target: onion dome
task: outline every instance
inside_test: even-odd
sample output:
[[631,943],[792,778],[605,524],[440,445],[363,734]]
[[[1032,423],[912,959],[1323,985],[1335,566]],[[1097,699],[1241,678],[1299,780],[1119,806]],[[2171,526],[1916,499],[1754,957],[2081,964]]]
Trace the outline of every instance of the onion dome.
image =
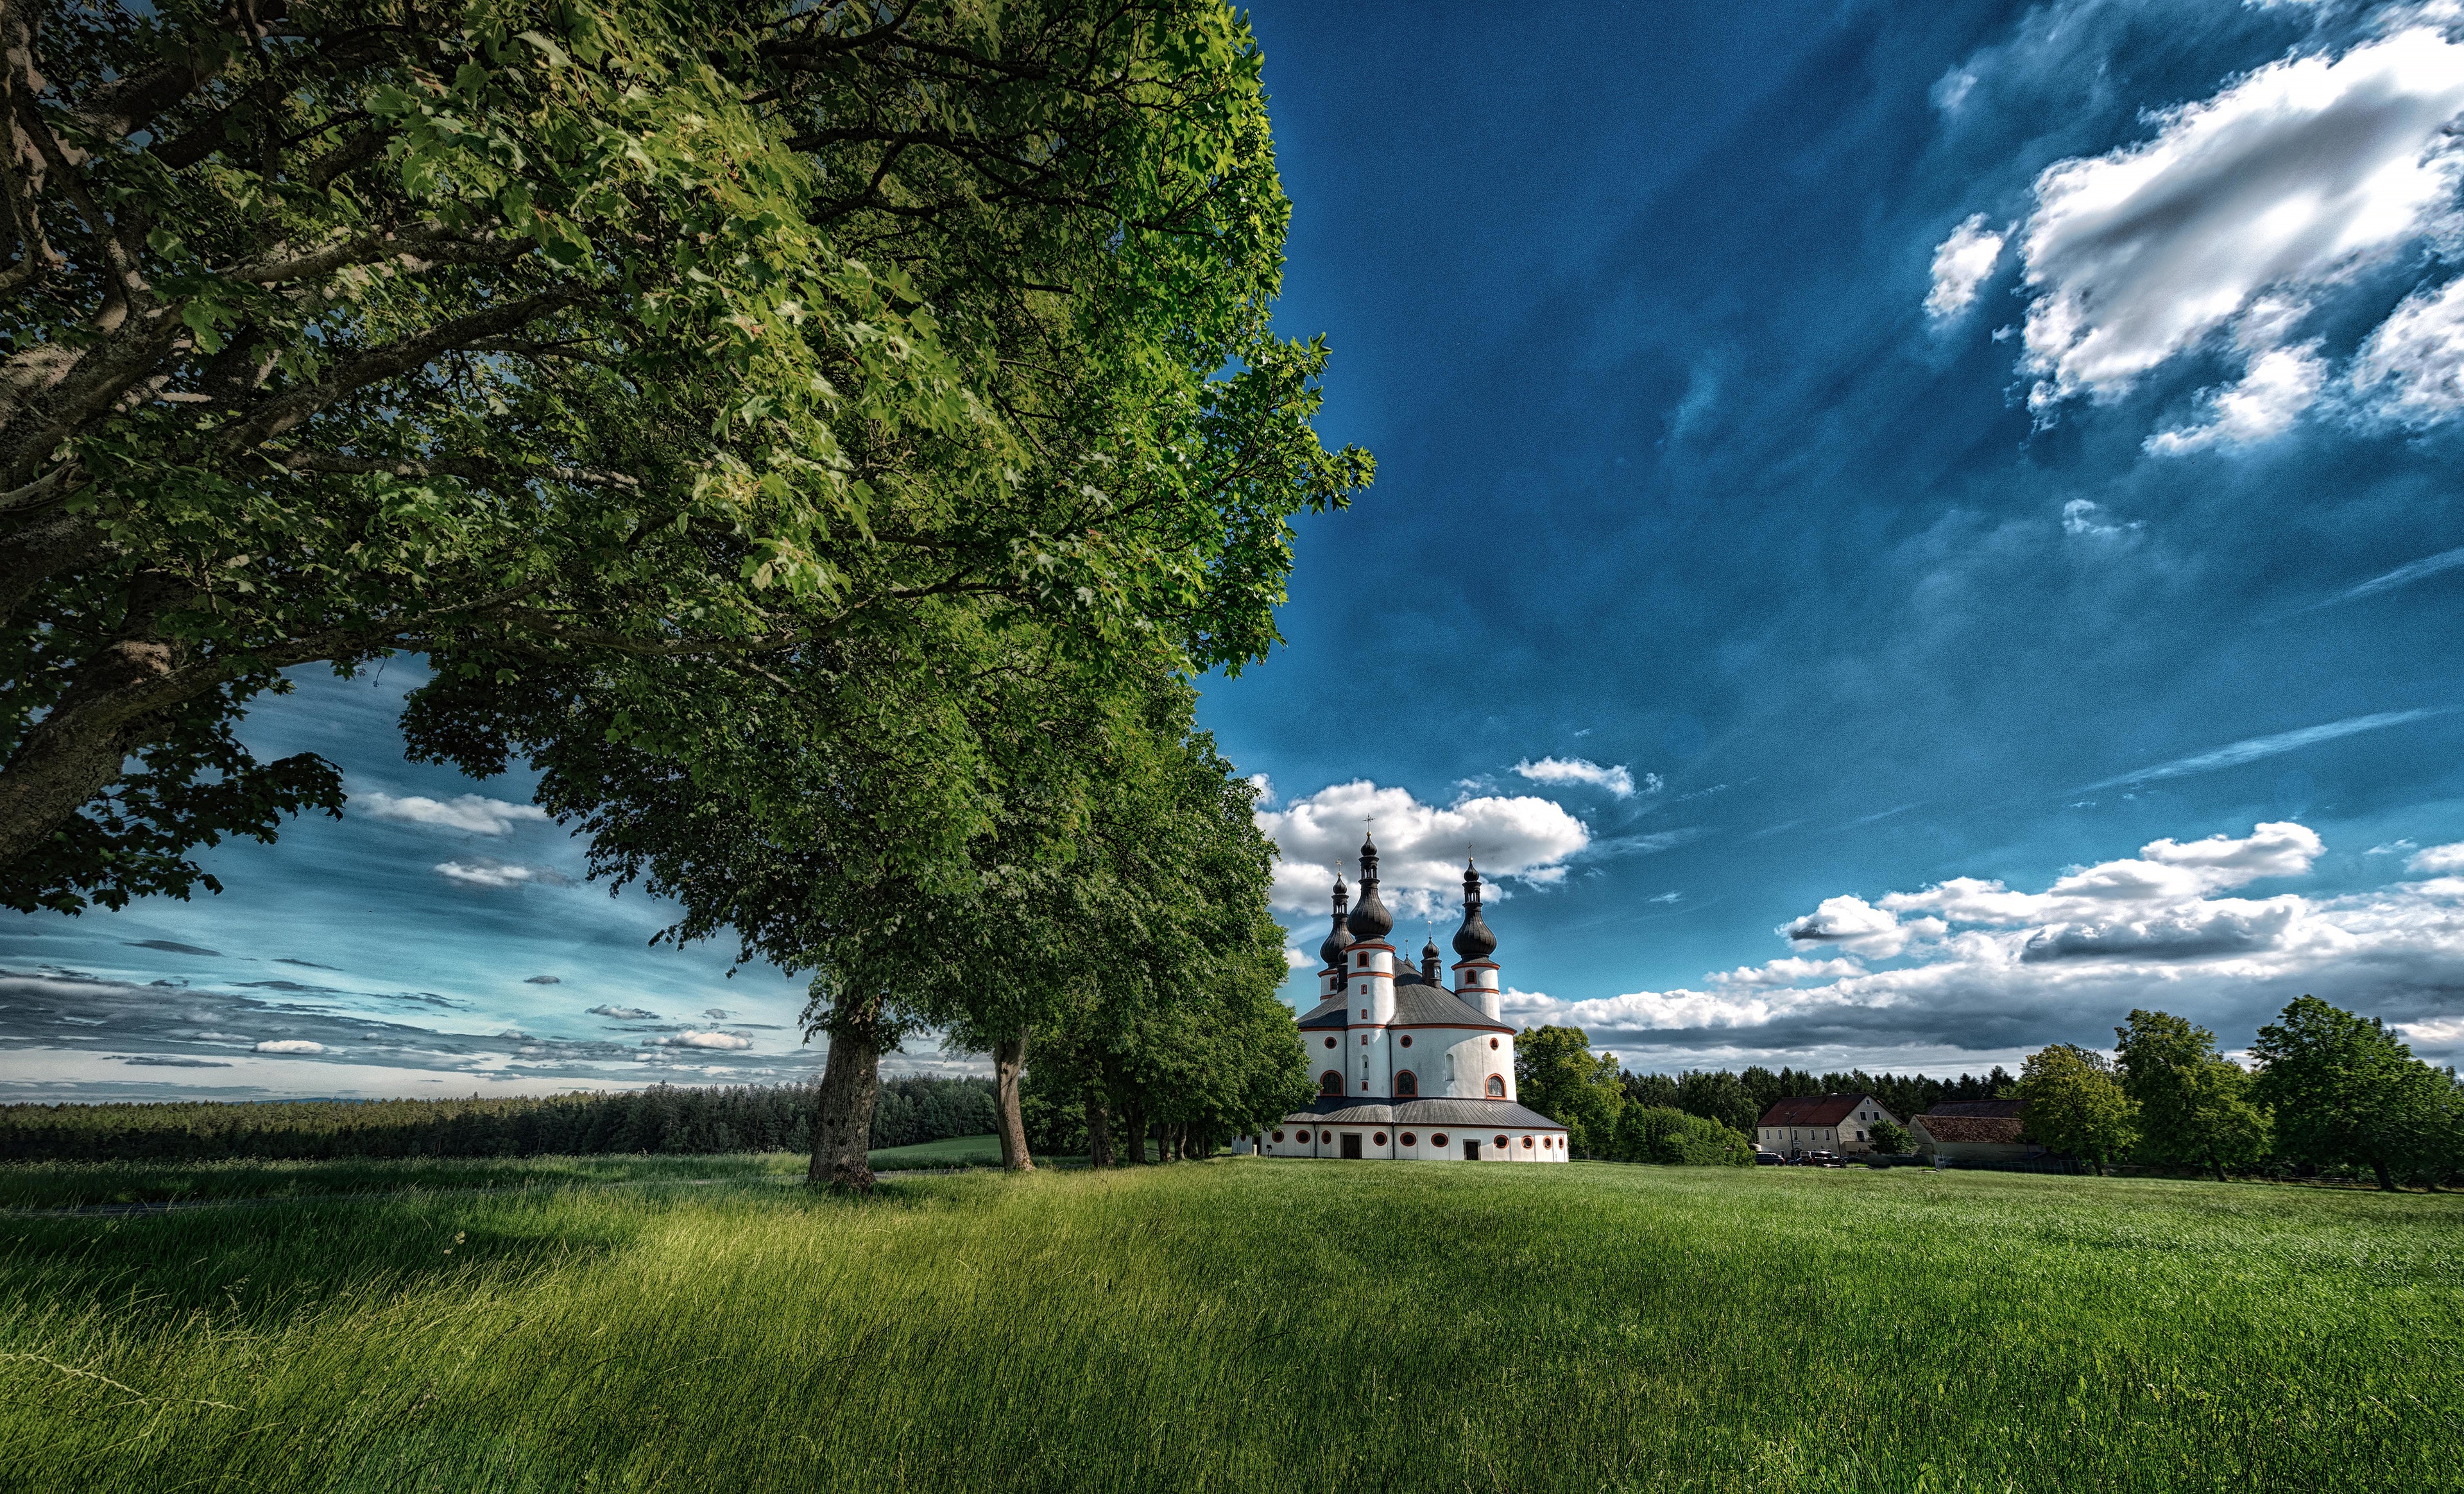
[[1354,941],[1382,940],[1394,928],[1394,920],[1379,899],[1377,889],[1377,852],[1373,840],[1365,840],[1361,851],[1360,874],[1362,878],[1359,902],[1350,912],[1347,925]]
[[1332,890],[1332,926],[1319,952],[1326,968],[1341,965],[1351,938],[1345,927],[1348,890],[1338,872]]
[[1498,941],[1483,918],[1481,909],[1481,882],[1475,867],[1467,860],[1463,883],[1464,896],[1464,920],[1453,937],[1452,944],[1458,956],[1466,960],[1485,958],[1495,951]]

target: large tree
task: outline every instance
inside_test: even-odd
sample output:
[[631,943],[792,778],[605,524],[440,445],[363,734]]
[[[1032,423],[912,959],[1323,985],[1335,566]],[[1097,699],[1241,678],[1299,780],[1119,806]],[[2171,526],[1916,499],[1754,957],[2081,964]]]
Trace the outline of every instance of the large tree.
[[2453,1076],[2421,1062],[2378,1018],[2364,1018],[2306,995],[2284,1007],[2277,1022],[2260,1027],[2251,1051],[2261,1066],[2255,1088],[2256,1098],[2274,1108],[2278,1134],[2291,1156],[2318,1165],[2367,1167],[2383,1189],[2394,1191],[2401,1174],[2437,1179],[2455,1166],[2456,1090]]
[[2216,1053],[2212,1032],[2168,1013],[2134,1009],[2116,1030],[2119,1082],[2124,1094],[2139,1108],[2140,1152],[2155,1160],[2209,1167],[2218,1181],[2226,1181],[2228,1167],[2248,1165],[2266,1153],[2273,1134],[2269,1113],[2251,1100],[2252,1078],[2244,1069]]
[[1513,1039],[1518,1096],[1524,1105],[1568,1127],[1570,1149],[1578,1155],[1605,1154],[1612,1149],[1626,1096],[1620,1082],[1621,1070],[1615,1054],[1593,1054],[1587,1033],[1580,1027],[1545,1025],[1517,1032]]
[[8,0],[8,156],[0,207],[15,249],[0,279],[10,336],[0,365],[0,899],[72,910],[195,885],[188,848],[228,832],[270,837],[285,813],[341,802],[335,771],[311,758],[257,764],[232,735],[247,703],[303,663],[348,669],[394,649],[432,652],[444,686],[485,691],[562,670],[624,699],[605,727],[680,760],[707,716],[706,679],[763,673],[794,650],[865,652],[874,626],[912,638],[934,603],[977,598],[1055,618],[1087,648],[1164,629],[1203,665],[1254,657],[1271,639],[1293,508],[1334,501],[1367,476],[1365,456],[1324,453],[1308,430],[1324,350],[1267,331],[1285,218],[1248,33],[1213,0],[965,7],[613,0],[606,4],[172,3],[125,11]]
[[2026,1132],[2044,1146],[2087,1160],[2101,1175],[2113,1159],[2128,1152],[2138,1138],[2138,1110],[2116,1080],[2109,1061],[2101,1052],[2057,1043],[2030,1055],[2023,1066],[2016,1095],[2023,1101]]

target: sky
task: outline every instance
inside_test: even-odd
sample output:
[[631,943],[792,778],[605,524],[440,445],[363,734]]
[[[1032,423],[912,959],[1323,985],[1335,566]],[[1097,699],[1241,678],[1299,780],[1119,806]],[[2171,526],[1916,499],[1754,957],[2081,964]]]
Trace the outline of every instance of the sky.
[[[1465,848],[1481,859],[1514,1021],[1576,1023],[1637,1070],[1769,1064],[1977,1072],[2052,1041],[2103,1046],[2133,1006],[2189,1015],[2232,1051],[2305,991],[2390,1021],[2428,1058],[2464,1060],[2464,12],[2453,7],[2147,0],[2131,3],[1527,7],[1507,29],[1494,7],[1277,2],[1253,7],[1293,226],[1278,327],[1331,346],[1321,433],[1376,452],[1378,483],[1345,513],[1305,520],[1277,655],[1205,691],[1200,718],[1265,792],[1260,820],[1283,851],[1274,897],[1300,952],[1323,937],[1328,886],[1374,814],[1400,938],[1452,931]],[[391,715],[420,670],[400,660],[350,683],[307,672],[247,729],[260,754],[319,750],[346,770],[349,812],[208,855],[227,892],[0,929],[0,1096],[24,1099],[485,1092],[809,1077],[800,980],[651,941],[670,911],[582,881],[581,847],[528,808],[521,774],[479,783],[403,760]],[[924,1041],[891,1066],[964,1072],[977,1061]],[[1306,1001],[1313,957],[1297,953],[1287,999]]]

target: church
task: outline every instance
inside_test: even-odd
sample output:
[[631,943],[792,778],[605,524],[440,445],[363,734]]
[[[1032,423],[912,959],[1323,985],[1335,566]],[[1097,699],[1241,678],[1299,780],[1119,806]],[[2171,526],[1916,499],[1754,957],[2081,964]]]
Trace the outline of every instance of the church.
[[1463,925],[1454,935],[1453,990],[1441,983],[1439,948],[1430,940],[1417,968],[1399,962],[1388,938],[1394,920],[1378,896],[1377,849],[1372,837],[1360,849],[1360,899],[1347,910],[1348,890],[1338,872],[1333,889],[1332,927],[1320,950],[1319,1001],[1298,1021],[1304,1048],[1318,1080],[1318,1098],[1262,1137],[1265,1156],[1446,1161],[1568,1161],[1566,1128],[1516,1103],[1512,1028],[1502,1022],[1497,941],[1482,916],[1480,873],[1466,863]]

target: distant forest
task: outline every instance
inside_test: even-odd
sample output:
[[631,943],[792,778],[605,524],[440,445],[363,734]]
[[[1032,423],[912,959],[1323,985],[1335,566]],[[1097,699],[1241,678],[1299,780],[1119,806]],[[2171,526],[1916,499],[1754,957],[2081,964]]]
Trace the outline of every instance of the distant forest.
[[[427,1156],[453,1157],[613,1153],[699,1153],[810,1150],[815,1086],[675,1088],[533,1098],[212,1103],[12,1105],[0,1107],[0,1160],[276,1159]],[[884,1079],[869,1141],[875,1149],[991,1131],[995,1126],[994,1086],[988,1079]]]
[[1678,1075],[1621,1073],[1620,1085],[1629,1103],[1674,1109],[1719,1121],[1751,1137],[1761,1115],[1777,1100],[1790,1097],[1854,1092],[1869,1093],[1903,1123],[1939,1104],[2003,1098],[2017,1080],[1998,1065],[1981,1078],[1963,1073],[1954,1081],[1920,1075],[1870,1074],[1860,1070],[1820,1073],[1755,1066],[1737,1073],[1727,1070],[1689,1071]]

